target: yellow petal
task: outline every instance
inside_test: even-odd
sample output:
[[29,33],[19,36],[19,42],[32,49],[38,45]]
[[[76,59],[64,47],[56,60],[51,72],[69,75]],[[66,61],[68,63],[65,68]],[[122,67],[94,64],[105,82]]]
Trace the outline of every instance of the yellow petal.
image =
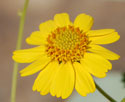
[[55,30],[57,26],[56,25],[54,21],[53,20],[49,20],[45,22],[40,24],[39,28],[41,33],[46,35],[50,34],[53,30]]
[[90,16],[85,14],[81,14],[77,16],[74,22],[74,26],[77,27],[78,27],[82,30],[84,31],[82,32],[86,32],[91,29],[91,28],[93,24],[93,18]]
[[46,65],[50,62],[50,58],[48,58],[45,54],[44,56],[40,56],[42,57],[40,58],[36,61],[31,64],[22,70],[20,72],[21,76],[28,76],[33,74],[41,70],[46,67]]
[[62,27],[67,26],[71,24],[69,17],[70,16],[66,13],[59,13],[61,14],[57,14],[54,16],[54,20],[57,26]]
[[38,31],[34,32],[26,39],[26,41],[27,43],[33,45],[41,45],[46,43],[47,35],[46,34],[42,34],[42,32]]
[[99,55],[92,53],[85,53],[84,58],[80,61],[83,67],[84,68],[89,72],[95,76],[99,78],[104,78],[106,76],[106,72],[112,68],[112,64],[107,60]]
[[88,51],[93,52],[104,57],[105,58],[111,60],[117,60],[121,57],[120,56],[113,52],[105,48],[98,45],[89,45],[90,49],[89,47]]
[[114,30],[116,29],[102,29],[98,30],[91,30],[87,32],[87,35],[90,37],[103,36],[110,34],[116,31]]
[[96,91],[95,90],[95,86],[94,81],[92,77],[86,70],[85,68],[84,70],[84,66],[83,68],[80,63],[76,62],[74,64],[73,62],[74,69],[75,67],[76,77],[76,81],[75,88],[80,95],[85,96],[89,93]]
[[107,44],[115,42],[118,40],[119,40],[120,37],[117,32],[116,33],[114,29],[102,29],[100,30],[92,30],[87,33],[88,37],[89,35],[89,39],[91,42],[91,44]]
[[59,66],[57,62],[52,62],[47,66],[46,67],[43,71],[42,70],[36,79],[33,86],[33,91],[38,90],[36,91],[40,92],[41,95],[45,95],[49,93],[51,84],[55,75],[56,71],[58,70],[58,66]]
[[45,47],[44,46],[41,46],[37,47],[28,49],[18,50],[17,50],[13,52],[13,57],[12,55],[13,60],[17,61],[15,62],[24,63],[29,63],[34,61],[38,59],[39,57],[40,59],[40,55],[41,57],[44,53],[45,55]]
[[66,62],[68,63],[61,63],[60,67],[59,67],[54,79],[51,87],[50,92],[52,96],[62,97],[62,99],[64,99],[68,97],[72,92],[74,88],[74,71],[70,62]]

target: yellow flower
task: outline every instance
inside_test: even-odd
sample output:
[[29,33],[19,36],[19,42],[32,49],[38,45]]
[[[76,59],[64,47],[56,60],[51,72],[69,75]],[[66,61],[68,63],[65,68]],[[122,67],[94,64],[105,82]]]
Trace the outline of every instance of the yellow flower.
[[112,68],[112,64],[107,60],[118,60],[120,56],[112,52],[105,48],[100,46],[100,44],[107,44],[112,43],[118,40],[120,37],[117,32],[113,29],[90,30],[93,24],[93,18],[90,16],[85,14],[81,14],[77,16],[74,22],[71,22],[67,13],[60,13],[62,14],[57,14],[54,16],[54,20],[50,20],[43,23],[39,26],[40,31],[36,31],[31,34],[31,36],[26,39],[27,44],[36,45],[38,46],[33,48],[27,49],[14,51],[13,54],[13,58],[16,62],[23,63],[33,63],[28,66],[22,70],[20,71],[21,75],[22,76],[26,76],[31,75],[39,71],[41,71],[35,81],[33,87],[33,91],[37,90],[41,95],[45,95],[49,93],[53,96],[60,97],[64,99],[70,96],[74,88],[75,88],[78,93],[83,96],[85,96],[89,93],[91,93],[95,91],[95,86],[94,81],[91,75],[91,74],[99,78],[103,78],[106,76],[106,72]]

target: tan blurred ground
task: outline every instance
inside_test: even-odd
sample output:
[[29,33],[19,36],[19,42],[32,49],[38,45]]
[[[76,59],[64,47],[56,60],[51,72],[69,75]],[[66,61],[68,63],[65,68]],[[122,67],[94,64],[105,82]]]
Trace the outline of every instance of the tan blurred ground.
[[[85,13],[89,14],[95,18],[93,29],[114,28],[118,31],[121,36],[121,39],[116,43],[110,45],[105,47],[109,48],[113,51],[118,53],[121,57],[122,58],[118,61],[114,61],[113,64],[113,71],[125,71],[125,53],[124,55],[125,49],[125,4],[124,0],[118,2],[115,0],[116,1],[110,0],[30,0],[25,26],[24,35],[23,39],[30,35],[31,32],[37,30],[40,23],[49,19],[52,19],[55,14],[58,13],[66,12],[70,14],[72,21],[73,21],[76,16],[80,13]],[[0,102],[9,102],[10,96],[11,80],[13,68],[13,62],[11,58],[12,54],[12,52],[15,48],[17,36],[19,21],[19,17],[17,16],[17,12],[22,8],[24,1],[25,0],[0,0]],[[32,92],[32,86],[37,74],[35,74],[35,75],[23,78],[19,77],[18,81],[17,96],[17,102],[59,102],[60,100],[53,97],[49,95],[45,96],[40,95],[36,92]],[[25,40],[23,40],[23,48],[26,48],[30,46],[26,45]],[[26,66],[21,64],[19,70]]]

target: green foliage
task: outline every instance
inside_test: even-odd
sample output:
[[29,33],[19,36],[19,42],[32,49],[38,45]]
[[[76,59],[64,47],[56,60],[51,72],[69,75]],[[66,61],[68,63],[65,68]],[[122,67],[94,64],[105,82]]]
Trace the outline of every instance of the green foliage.
[[125,87],[125,71],[122,76],[122,81],[124,85],[124,89]]
[[125,102],[125,98],[122,98],[124,99],[120,102]]

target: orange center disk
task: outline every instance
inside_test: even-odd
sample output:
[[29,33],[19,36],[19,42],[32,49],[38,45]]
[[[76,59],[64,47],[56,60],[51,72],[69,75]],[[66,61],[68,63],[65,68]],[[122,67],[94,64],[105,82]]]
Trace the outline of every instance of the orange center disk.
[[88,38],[85,33],[78,28],[74,28],[73,26],[69,26],[67,27],[63,27],[55,29],[48,37],[47,39],[46,50],[48,56],[52,58],[52,60],[56,60],[60,62],[64,62],[71,61],[71,62],[80,61],[80,60],[84,55],[84,54],[86,51],[88,43],[89,43]]

